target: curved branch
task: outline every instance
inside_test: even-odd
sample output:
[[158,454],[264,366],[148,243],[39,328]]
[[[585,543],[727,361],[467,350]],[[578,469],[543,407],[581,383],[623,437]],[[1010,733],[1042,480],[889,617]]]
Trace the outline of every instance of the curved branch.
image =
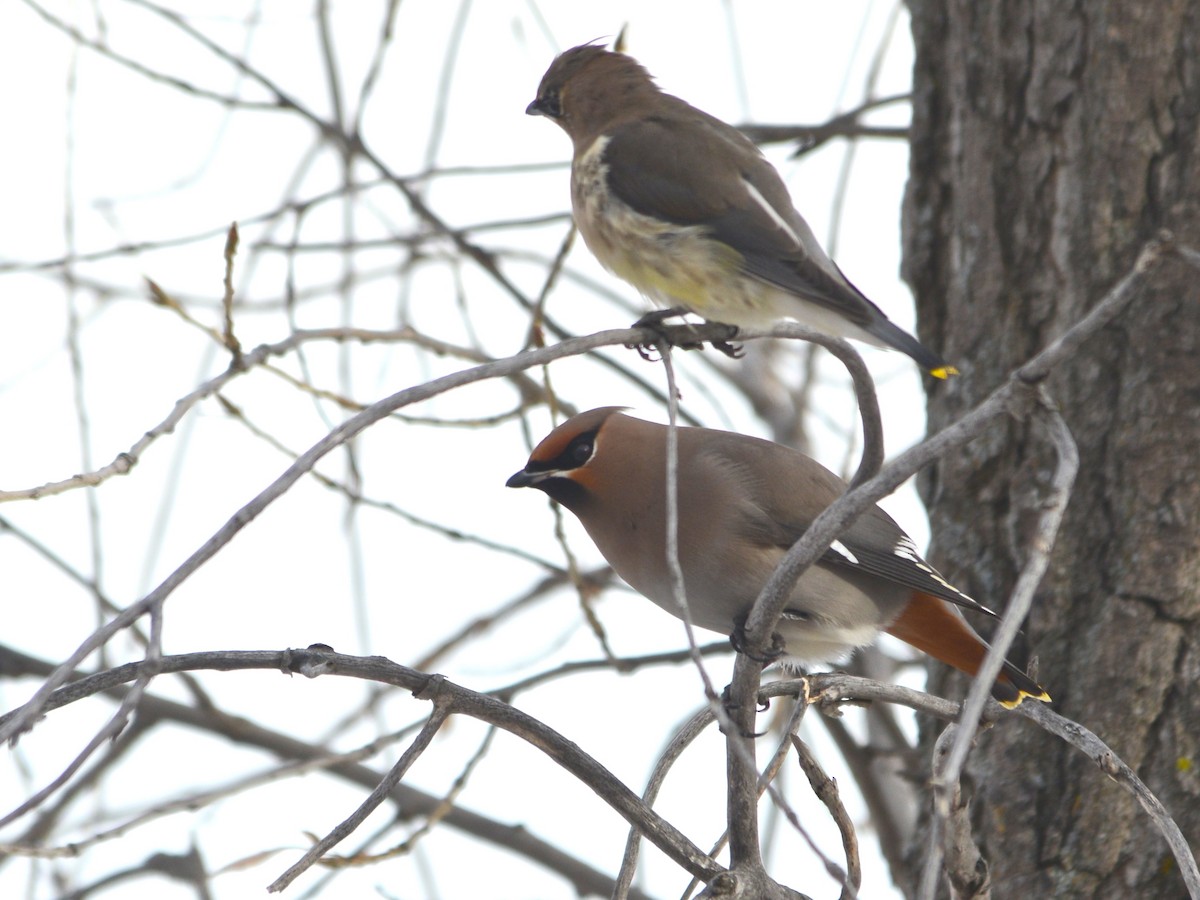
[[[210,652],[164,657],[154,662],[161,674],[198,670],[229,671],[259,669],[310,671],[367,679],[421,692],[434,678],[377,657],[361,658],[323,651],[293,650]],[[1126,763],[1093,732],[1040,704],[1027,703],[1009,711],[990,701],[999,719],[1019,714],[1090,756],[1100,769],[1133,794],[1165,836],[1192,895],[1200,898],[1200,872],[1188,843],[1161,803]],[[439,680],[439,690],[450,691],[454,711],[481,719],[529,740],[591,787],[597,785],[592,776],[618,784],[619,802],[635,816],[645,812],[652,823],[658,817],[606,770],[556,732],[494,698]],[[960,704],[905,687],[841,673],[826,673],[764,683],[762,697],[795,696],[825,712],[845,704],[879,701],[897,704],[952,722],[962,713]],[[148,663],[129,664],[84,677],[54,692],[43,707],[48,712],[136,680]],[[228,737],[298,759],[312,759],[326,754],[308,745],[240,720]],[[145,725],[160,718],[210,729],[219,715],[147,695],[143,697],[140,715]],[[578,862],[522,833],[519,846],[512,845],[511,829],[501,829],[509,846],[559,871],[564,861],[577,870]],[[445,816],[446,823],[495,841],[498,826],[482,817],[457,808]],[[401,784],[392,791],[409,813],[431,813],[441,801]],[[45,673],[51,665],[5,649],[0,656],[5,673]],[[378,784],[381,776],[364,767],[337,761],[329,769],[371,788]],[[697,855],[709,879],[722,869],[683,838],[684,845]],[[642,832],[657,844],[664,832],[648,829]],[[607,887],[589,889],[611,893],[612,882],[596,874]],[[16,717],[16,711],[0,717],[0,726]],[[561,741],[553,751],[538,741]],[[616,803],[608,801],[629,821],[634,822]]]
[[[1036,412],[1045,423],[1058,458],[1048,494],[1042,501],[1036,529],[1030,541],[1031,549],[1010,596],[999,626],[993,635],[988,652],[969,689],[957,729],[933,780],[935,814],[945,829],[952,826],[951,818],[960,807],[958,784],[988,699],[991,688],[1003,665],[1008,651],[1032,605],[1035,592],[1049,566],[1050,554],[1066,511],[1079,465],[1078,449],[1066,423],[1048,398],[1043,386],[1039,384],[1035,389]],[[932,898],[936,892],[936,883],[930,874],[940,869],[941,843],[931,840],[928,850],[925,885],[930,892],[924,895]]]
[[[191,706],[146,693],[139,707],[135,727],[148,729],[158,723],[169,722],[219,736],[235,744],[260,749],[281,759],[292,761],[289,770],[279,776],[296,775],[319,769],[369,791],[384,777],[360,761],[378,753],[384,744],[379,740],[347,753],[331,753],[326,749],[258,725],[249,720],[229,715],[209,704]],[[450,827],[528,859],[563,877],[582,895],[611,895],[613,879],[523,828],[517,828],[454,804],[445,809],[445,799],[399,783],[390,797],[401,819],[437,816]],[[118,701],[128,692],[122,687],[135,676],[124,667],[89,675],[74,673],[78,680],[55,694],[51,710],[102,692]],[[55,666],[0,645],[0,674],[10,678],[30,675],[44,678]],[[72,844],[60,848],[4,846],[4,852],[41,857],[77,856],[82,845]],[[650,900],[642,891],[633,889],[631,900]],[[124,834],[123,826],[107,832],[114,837]],[[177,657],[168,657],[167,667],[173,671]],[[210,659],[229,654],[203,654]],[[279,653],[273,651],[266,656],[277,660]],[[201,665],[200,668],[220,669],[215,665]]]
[[[689,873],[708,881],[724,870],[668,822],[648,807],[608,770],[571,741],[538,720],[493,697],[468,690],[438,676],[432,676],[394,663],[382,657],[356,657],[321,649],[300,649],[280,651],[209,652],[164,657],[153,662],[156,675],[203,669],[218,671],[270,669],[312,677],[335,674],[406,688],[419,699],[425,699],[426,691],[434,690],[437,701],[446,708],[446,714],[464,714],[498,727],[526,741],[578,778]],[[49,697],[43,709],[50,710],[139,678],[149,663],[141,662],[127,664],[71,683]],[[0,717],[0,727],[20,718],[19,711]]]

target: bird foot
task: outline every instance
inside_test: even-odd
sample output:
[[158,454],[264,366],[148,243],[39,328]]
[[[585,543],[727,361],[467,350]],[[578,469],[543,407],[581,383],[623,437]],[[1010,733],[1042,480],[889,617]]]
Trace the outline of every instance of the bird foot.
[[745,639],[745,616],[739,616],[734,623],[734,627],[730,635],[730,642],[736,652],[743,654],[766,666],[786,655],[786,649],[784,640],[780,632],[772,632],[771,639],[771,645],[763,655],[751,651],[747,646]]
[[673,307],[671,308],[654,310],[643,315],[633,323],[632,327],[645,329],[653,333],[654,339],[629,346],[636,350],[643,360],[656,361],[653,352],[660,343],[686,350],[703,348],[703,342],[694,340],[680,340],[677,335],[681,331],[693,329],[690,325],[673,329],[674,336],[664,323],[669,319],[683,316],[689,311],[683,307]]
[[[689,311],[684,307],[674,307],[667,309],[654,310],[641,317],[633,323],[632,327],[647,329],[655,335],[653,340],[629,346],[637,351],[644,360],[650,361],[654,360],[653,351],[659,343],[665,343],[669,346],[687,350],[703,350],[705,341],[697,337],[692,340],[681,336],[685,334],[695,334],[696,327],[688,323],[677,326],[668,326],[664,324],[668,319],[684,316]],[[738,326],[711,322],[706,325],[720,325],[727,330],[724,337],[713,338],[708,341],[713,347],[731,358],[738,359],[744,354],[741,346],[730,342],[738,333]]]

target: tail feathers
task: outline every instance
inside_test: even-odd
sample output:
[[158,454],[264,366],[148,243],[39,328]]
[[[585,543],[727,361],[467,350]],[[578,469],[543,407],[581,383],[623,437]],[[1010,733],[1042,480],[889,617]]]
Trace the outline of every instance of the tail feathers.
[[865,326],[865,330],[887,345],[906,354],[931,375],[939,379],[946,379],[950,376],[960,374],[956,368],[947,364],[940,356],[927,348],[911,335],[880,314]]
[[1026,698],[1044,702],[1051,702],[1051,697],[1040,685],[1013,665],[1006,661],[992,691],[993,696],[1006,708],[1015,708]]
[[[914,591],[909,602],[894,621],[886,628],[887,632],[935,658],[971,676],[977,675],[989,647],[970,627],[963,618],[944,601],[930,594]],[[1031,678],[1006,661],[992,689],[993,696],[1005,707],[1014,708],[1027,698],[1049,703],[1050,695]]]

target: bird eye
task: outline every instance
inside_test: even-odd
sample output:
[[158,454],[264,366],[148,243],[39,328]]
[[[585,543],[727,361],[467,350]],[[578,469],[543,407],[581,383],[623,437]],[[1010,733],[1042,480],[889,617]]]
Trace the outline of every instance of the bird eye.
[[569,450],[569,456],[570,460],[576,467],[584,465],[593,456],[594,444],[592,438],[589,436],[573,442]]
[[547,92],[545,96],[541,98],[539,104],[545,115],[551,118],[558,118],[562,115],[560,93],[556,90],[552,90]]

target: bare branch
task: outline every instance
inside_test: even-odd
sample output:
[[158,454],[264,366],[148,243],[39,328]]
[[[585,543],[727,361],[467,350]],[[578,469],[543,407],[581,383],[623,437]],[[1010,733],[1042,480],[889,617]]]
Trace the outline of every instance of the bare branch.
[[[680,758],[687,747],[715,721],[715,716],[711,708],[705,707],[693,715],[674,734],[656,763],[642,795],[643,802],[652,807],[673,764]],[[626,843],[624,854],[613,894],[613,900],[625,900],[628,896],[635,875],[643,833],[636,827],[631,827]],[[715,849],[709,854],[716,857]]]
[[441,679],[435,677],[429,680],[429,690],[423,691],[423,698],[433,699],[434,707],[425,725],[385,777],[353,813],[305,853],[303,857],[291,866],[267,887],[268,892],[279,892],[283,890],[328,852],[334,846],[358,828],[361,823],[390,796],[396,786],[432,741],[450,714],[451,705],[439,703],[438,695]]
[[[358,762],[379,753],[390,741],[380,740],[344,754],[337,754],[208,706],[189,706],[146,693],[138,709],[138,724],[147,728],[158,722],[171,722],[218,735],[235,744],[259,748],[281,758],[296,760],[298,764],[280,775],[297,774],[319,768],[369,791],[379,784],[382,774]],[[443,799],[404,784],[396,785],[391,799],[402,817],[443,815],[444,823],[483,841],[508,849],[561,875],[582,894],[610,895],[614,885],[610,878],[523,828],[517,828],[457,806],[445,812]],[[254,669],[277,671],[280,660],[288,656],[277,651],[251,653],[206,653],[165,657],[164,671],[170,673],[204,670],[223,671]],[[129,692],[120,686],[135,679],[139,662],[90,675],[76,671],[75,681],[55,694],[46,711],[104,692],[119,701]],[[0,646],[0,669],[8,678],[23,675],[46,676],[56,669],[52,664]],[[35,848],[0,846],[0,850],[25,855],[46,855]],[[632,889],[631,900],[650,900],[641,890]],[[58,855],[73,856],[69,845]]]
[[909,130],[905,127],[864,125],[861,120],[865,113],[894,104],[910,102],[910,94],[897,94],[889,96],[867,99],[857,107],[840,114],[819,125],[778,125],[744,124],[738,126],[739,130],[749,138],[759,144],[794,142],[798,145],[792,157],[797,157],[809,153],[835,138],[859,139],[864,138],[907,139]]
[[797,753],[797,760],[816,796],[824,803],[835,823],[841,836],[847,864],[847,882],[843,887],[841,900],[851,900],[856,897],[861,884],[862,874],[856,833],[852,822],[842,802],[835,782],[827,775],[805,743],[793,733],[792,743]]
[[[988,653],[968,693],[953,746],[944,762],[941,773],[934,781],[934,803],[937,816],[948,817],[955,803],[956,787],[992,686],[1001,669],[1008,651],[1032,605],[1034,594],[1049,565],[1051,552],[1068,503],[1079,465],[1078,449],[1065,422],[1049,400],[1042,385],[1036,388],[1037,415],[1044,422],[1057,454],[1057,464],[1030,546],[1030,552],[1009,598],[1007,607],[993,636]],[[939,852],[935,844],[930,844],[930,855]]]
[[[654,843],[703,880],[709,880],[717,870],[702,862],[703,875],[678,858],[699,850],[679,851],[691,844],[673,845],[673,831],[607,772],[553,730],[498,701],[441,680],[438,692],[448,692],[452,712],[473,716],[529,740],[594,789]],[[361,678],[421,692],[432,677],[376,657],[358,658],[320,650],[212,652],[163,657],[158,664],[160,674],[200,670],[225,671],[260,669],[302,671],[315,666],[325,674]],[[1154,795],[1129,767],[1094,733],[1039,704],[1024,704],[1013,712],[991,704],[1003,718],[1018,713],[1088,754],[1104,772],[1133,793],[1164,833],[1190,889],[1200,886],[1200,872],[1184,837]],[[835,710],[843,704],[877,701],[897,703],[951,722],[962,712],[959,704],[917,691],[837,672],[763,684],[762,697],[805,696],[823,711]],[[54,693],[43,708],[47,712],[144,677],[148,663],[133,663],[78,679]],[[211,715],[147,695],[142,702],[141,713],[144,718],[168,717],[204,728]],[[44,674],[51,666],[2,650],[0,660],[8,671],[24,667]],[[439,800],[396,785],[392,793],[404,791],[405,801],[416,812],[436,810]],[[262,746],[294,755],[299,743],[276,735]],[[242,721],[229,736],[243,742],[261,730]],[[473,820],[465,813],[447,814],[446,822],[461,828]],[[703,728],[700,720],[713,714],[708,709],[696,717],[694,728]],[[17,713],[0,716],[0,725],[6,725]],[[380,779],[372,774],[368,786],[376,786]],[[352,771],[339,762],[337,771]],[[692,860],[708,860],[702,853]],[[311,748],[297,758],[307,758]]]
[[933,755],[933,776],[936,781],[953,784],[952,795],[931,822],[930,846],[937,845],[939,853],[927,852],[917,896],[923,900],[936,899],[942,874],[948,878],[956,900],[986,900],[992,895],[988,866],[975,843],[969,813],[969,802],[958,779],[948,780],[946,767],[960,732],[974,733],[974,729],[966,729],[952,722],[942,732],[935,744]]
[[[438,676],[431,676],[378,657],[354,657],[322,649],[279,651],[262,651],[190,654],[162,658],[153,668],[147,663],[133,663],[76,681],[54,694],[43,708],[49,710],[129,680],[144,679],[148,673],[157,674],[202,668],[219,671],[270,669],[313,675],[340,675],[407,688],[419,699],[436,684],[436,696],[450,714],[468,715],[522,738],[582,781],[631,824],[636,824],[653,843],[690,873],[708,881],[722,869],[675,828],[642,803],[641,799],[574,743],[536,719],[488,695],[470,691]],[[0,728],[6,728],[21,717],[21,710],[0,717]]]

